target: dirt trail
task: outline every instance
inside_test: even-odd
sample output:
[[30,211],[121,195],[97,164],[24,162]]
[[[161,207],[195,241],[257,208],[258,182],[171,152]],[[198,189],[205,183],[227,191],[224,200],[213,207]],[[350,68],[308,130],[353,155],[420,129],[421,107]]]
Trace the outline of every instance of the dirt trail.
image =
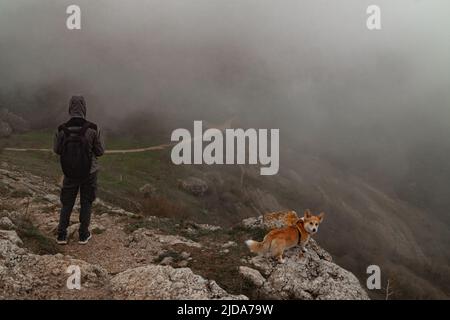
[[[161,150],[174,146],[177,143],[166,143],[163,144],[141,148],[130,149],[118,150],[106,150],[104,154],[118,154],[137,153]],[[53,152],[53,149],[41,148],[4,148],[3,151],[16,152],[28,152],[32,151],[43,152]],[[235,121],[235,118],[232,118],[219,125],[213,125],[206,122],[206,128],[214,128],[223,131],[230,128],[233,121]],[[192,141],[196,138],[185,141],[184,143],[188,143]],[[199,140],[202,137],[198,137]]]
[[[85,261],[92,264],[100,265],[111,274],[116,274],[131,268],[132,268],[152,262],[147,260],[142,251],[137,251],[126,247],[128,235],[123,230],[123,223],[118,224],[113,222],[107,225],[107,230],[99,234],[94,234],[90,242],[86,245],[79,245],[77,241],[78,237],[76,233],[70,240],[68,245],[59,247],[63,253]],[[53,238],[54,234],[46,234]]]
[[[166,144],[164,144],[142,148],[131,149],[117,150],[107,150],[106,149],[105,154],[120,154],[135,153],[139,153],[143,152],[150,151],[162,150],[170,147],[174,145],[175,144],[169,143]],[[29,152],[33,151],[40,152],[53,152],[53,150],[52,149],[40,148],[6,148],[2,149],[5,151],[16,152]]]

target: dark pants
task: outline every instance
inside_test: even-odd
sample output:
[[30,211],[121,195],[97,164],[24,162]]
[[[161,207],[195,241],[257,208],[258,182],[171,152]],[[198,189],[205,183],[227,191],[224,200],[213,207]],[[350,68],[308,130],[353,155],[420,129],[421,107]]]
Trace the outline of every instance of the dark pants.
[[60,219],[58,229],[58,235],[66,235],[70,221],[70,217],[77,197],[78,191],[80,191],[80,204],[81,206],[79,218],[80,223],[79,236],[87,236],[89,232],[89,228],[91,217],[92,204],[96,198],[97,184],[97,172],[90,174],[89,178],[81,179],[73,179],[65,177],[63,183],[60,199],[61,199],[62,207],[60,214]]

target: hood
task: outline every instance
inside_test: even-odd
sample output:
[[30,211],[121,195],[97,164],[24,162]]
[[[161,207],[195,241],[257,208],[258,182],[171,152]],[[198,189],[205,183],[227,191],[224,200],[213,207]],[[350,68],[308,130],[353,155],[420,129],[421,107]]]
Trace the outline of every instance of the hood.
[[86,118],[87,109],[85,100],[83,96],[74,96],[70,99],[69,108],[69,115],[73,118]]

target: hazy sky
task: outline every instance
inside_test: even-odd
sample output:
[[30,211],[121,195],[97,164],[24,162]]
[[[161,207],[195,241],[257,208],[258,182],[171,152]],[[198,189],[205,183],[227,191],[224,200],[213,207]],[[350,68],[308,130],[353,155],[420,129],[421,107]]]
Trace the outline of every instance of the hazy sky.
[[[383,133],[378,142],[372,141],[371,148],[384,147],[384,141],[396,137],[392,143],[407,144],[437,127],[449,129],[450,103],[450,1],[446,0],[309,1],[213,0],[163,0],[157,1],[81,0],[77,1],[47,0],[1,0],[0,5],[0,60],[2,93],[7,96],[20,89],[32,93],[49,88],[63,92],[64,101],[56,101],[64,106],[71,94],[82,93],[89,97],[88,103],[91,108],[103,110],[105,115],[122,116],[140,108],[195,119],[224,119],[234,115],[268,127],[282,128],[282,133],[305,140],[330,141],[329,137],[348,137],[358,143],[376,133]],[[82,8],[82,31],[68,31],[65,26],[67,6],[75,2]],[[382,11],[382,31],[366,30],[366,9],[369,4],[378,4]]]

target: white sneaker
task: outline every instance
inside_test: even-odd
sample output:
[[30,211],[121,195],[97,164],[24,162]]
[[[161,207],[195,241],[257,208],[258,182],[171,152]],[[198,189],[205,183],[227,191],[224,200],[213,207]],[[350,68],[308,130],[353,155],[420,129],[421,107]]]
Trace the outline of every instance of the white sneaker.
[[82,245],[86,245],[92,237],[92,235],[90,232],[89,234],[85,239],[84,237],[79,239],[79,242],[78,243]]

